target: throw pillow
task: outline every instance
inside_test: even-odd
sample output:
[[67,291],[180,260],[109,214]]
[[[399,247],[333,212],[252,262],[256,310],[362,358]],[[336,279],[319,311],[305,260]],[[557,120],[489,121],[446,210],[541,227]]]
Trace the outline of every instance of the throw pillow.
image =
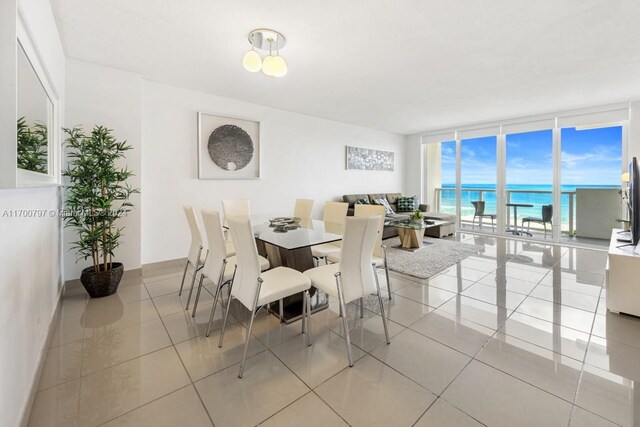
[[413,196],[409,197],[397,197],[397,208],[398,212],[414,212],[417,208],[417,196]]
[[368,205],[371,203],[368,201],[370,200],[362,198],[364,199],[360,199],[356,200],[355,204]]
[[375,199],[374,202],[375,204],[384,206],[386,210],[386,215],[392,215],[395,213],[391,207],[388,201],[384,198],[378,198],[380,199]]

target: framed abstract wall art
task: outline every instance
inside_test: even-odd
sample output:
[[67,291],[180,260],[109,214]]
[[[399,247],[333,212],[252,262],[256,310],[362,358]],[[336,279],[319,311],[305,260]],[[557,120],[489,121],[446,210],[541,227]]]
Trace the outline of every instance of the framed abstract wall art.
[[346,146],[346,170],[361,170],[384,171],[394,171],[394,152],[372,149],[350,146]]
[[198,179],[258,179],[260,175],[260,122],[232,117],[221,116],[202,112],[198,112]]

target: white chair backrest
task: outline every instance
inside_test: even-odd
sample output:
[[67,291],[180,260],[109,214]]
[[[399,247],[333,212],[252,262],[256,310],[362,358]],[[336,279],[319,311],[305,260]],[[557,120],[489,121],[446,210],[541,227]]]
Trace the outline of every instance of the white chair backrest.
[[203,241],[202,236],[194,208],[190,206],[183,206],[184,211],[188,222],[191,235],[191,241],[188,254],[188,259],[194,266],[198,260],[198,254],[202,246],[203,248]]
[[372,265],[372,255],[378,231],[379,218],[375,216],[369,217],[346,217],[345,227],[341,250],[341,257],[339,269],[342,281],[345,304],[367,295],[377,292],[374,273],[374,269]]
[[250,205],[249,200],[243,199],[230,199],[228,200],[222,200],[222,204],[225,220],[230,217],[237,217],[250,218]]
[[356,204],[355,209],[354,216],[359,217],[379,216],[380,217],[378,225],[378,233],[376,241],[373,252],[373,255],[380,258],[383,257],[382,246],[382,238],[385,218],[386,210],[384,206],[378,205],[372,205]]
[[310,219],[311,217],[314,201],[313,199],[297,199],[294,210],[294,216],[303,219]]
[[224,236],[219,212],[208,210],[202,210],[202,217],[209,248],[209,252],[203,270],[204,274],[217,284],[217,282],[224,267],[224,261],[227,255]]
[[231,293],[233,297],[237,298],[245,307],[252,309],[257,289],[258,279],[261,273],[255,240],[249,218],[233,217],[229,217],[228,220],[230,233],[236,250],[236,256],[237,268]]

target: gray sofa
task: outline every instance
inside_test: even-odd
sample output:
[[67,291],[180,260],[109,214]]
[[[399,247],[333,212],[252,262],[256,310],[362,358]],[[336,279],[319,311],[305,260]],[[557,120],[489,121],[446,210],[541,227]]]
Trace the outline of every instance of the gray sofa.
[[[419,210],[423,212],[426,219],[447,221],[448,223],[438,227],[431,227],[425,230],[425,236],[440,238],[454,233],[456,219],[455,215],[435,212],[429,212],[429,206],[425,204],[419,204]],[[347,216],[353,216],[356,202],[361,199],[368,199],[372,205],[375,199],[386,198],[394,212],[397,212],[397,198],[403,195],[400,193],[373,193],[371,194],[357,194],[343,195],[343,202],[349,204]],[[398,235],[396,227],[385,226],[383,233],[383,239],[394,237]],[[402,212],[391,215],[385,217],[390,220],[405,219],[411,216],[411,212]]]

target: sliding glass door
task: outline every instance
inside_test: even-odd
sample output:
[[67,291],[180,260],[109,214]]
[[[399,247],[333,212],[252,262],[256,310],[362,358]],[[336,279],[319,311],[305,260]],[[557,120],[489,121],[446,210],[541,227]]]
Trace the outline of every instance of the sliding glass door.
[[497,205],[496,195],[497,183],[497,136],[492,136],[463,139],[460,142],[461,155],[460,166],[460,228],[464,230],[473,230],[488,233],[496,233]]

